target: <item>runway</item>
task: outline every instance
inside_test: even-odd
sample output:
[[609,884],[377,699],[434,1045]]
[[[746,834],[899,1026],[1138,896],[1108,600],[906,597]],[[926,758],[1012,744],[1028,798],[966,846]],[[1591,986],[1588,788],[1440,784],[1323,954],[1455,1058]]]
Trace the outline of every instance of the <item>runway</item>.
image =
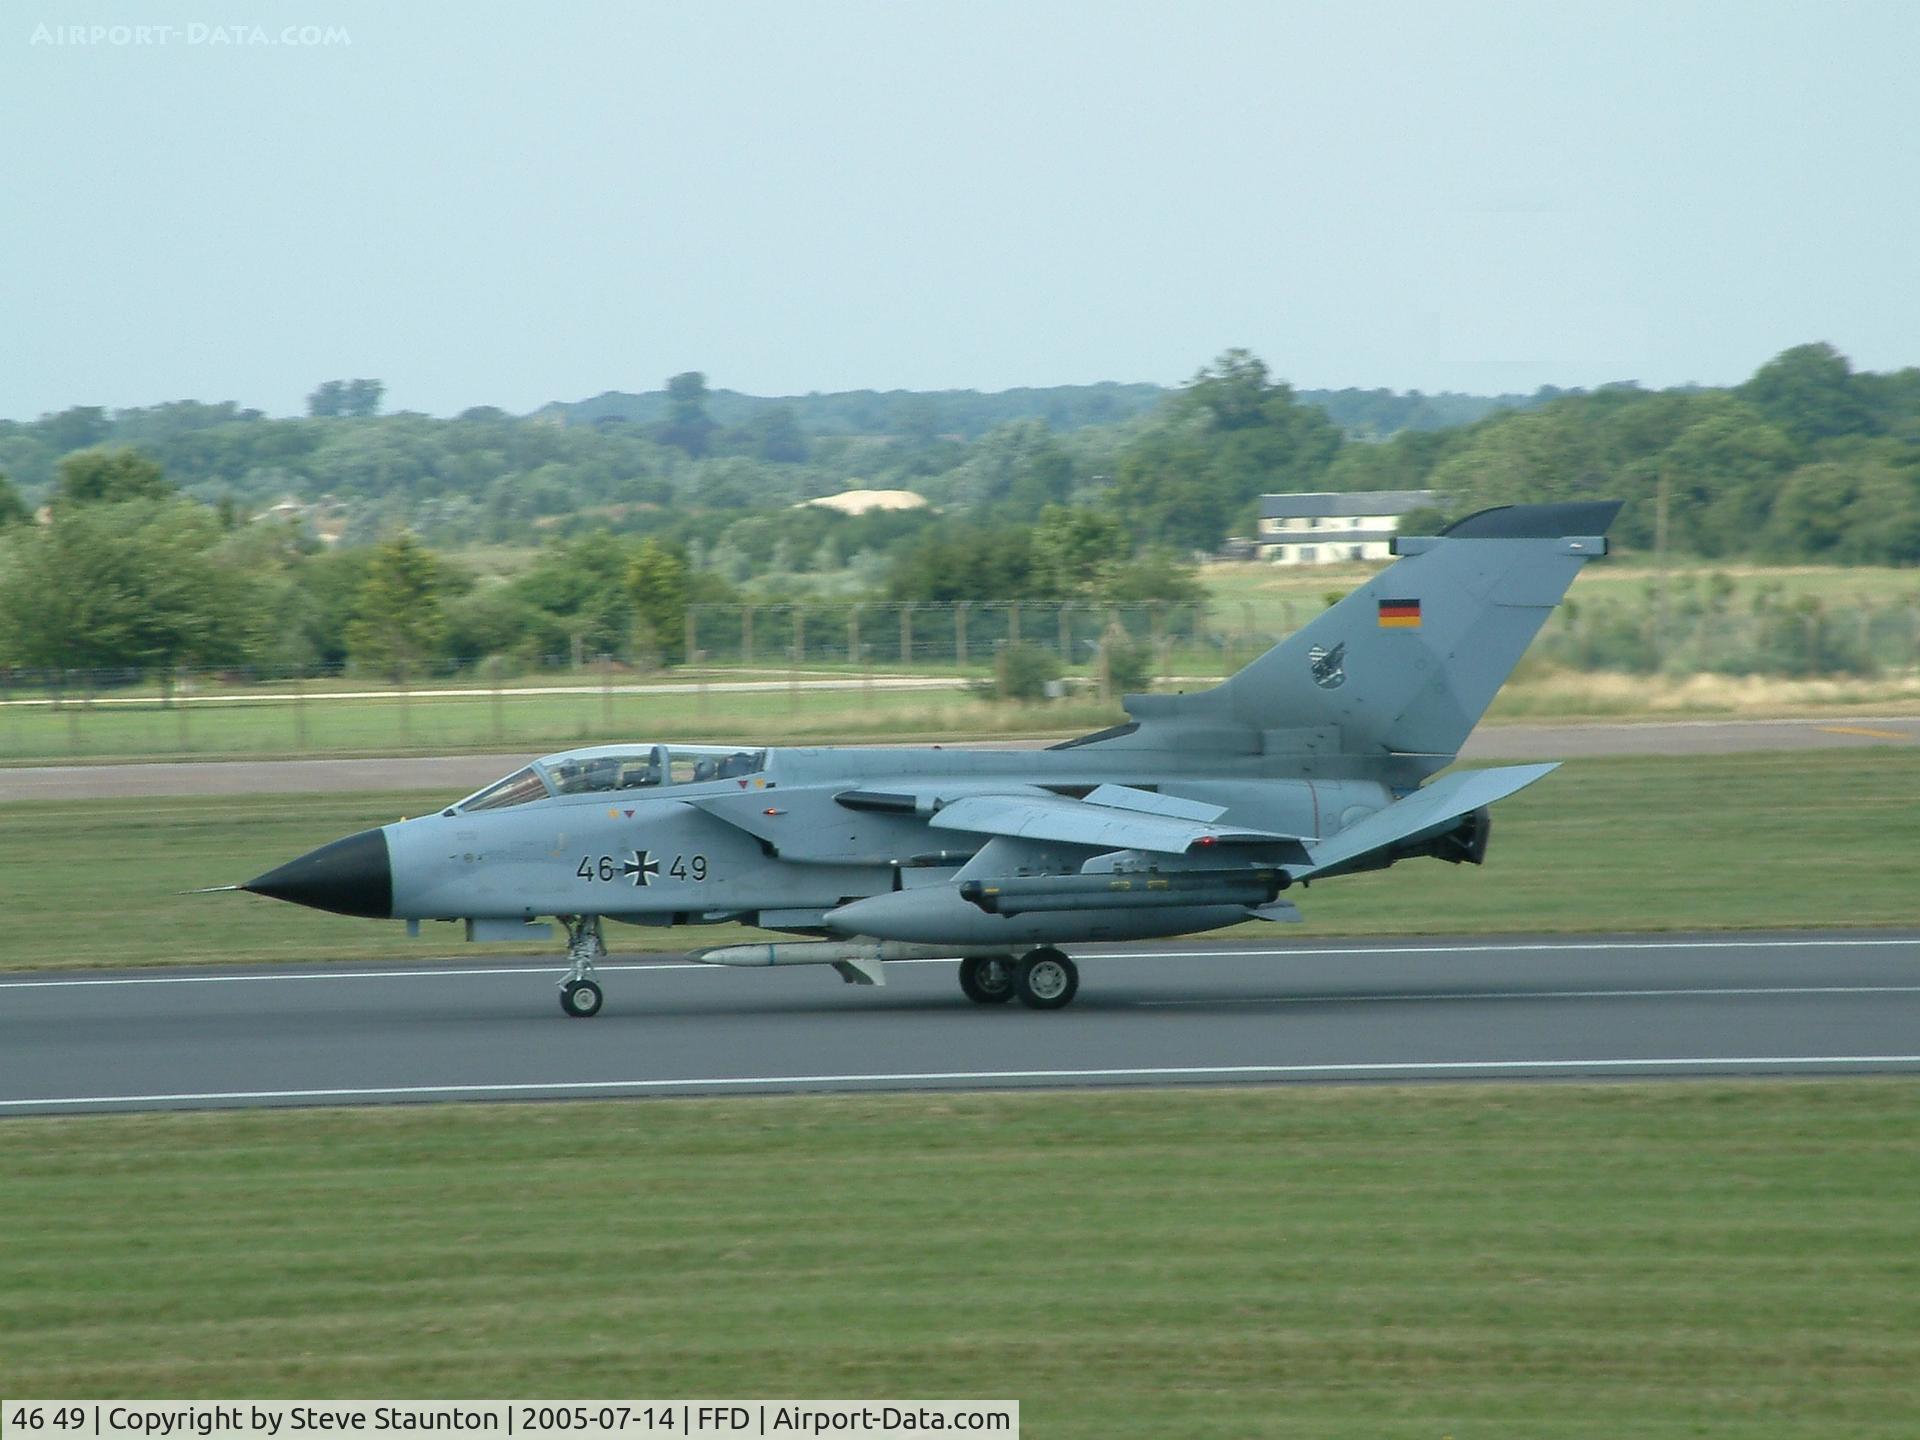
[[[263,758],[243,761],[165,761],[115,764],[0,767],[0,801],[276,793],[329,793],[381,790],[433,790],[455,799],[525,765],[534,751],[439,756],[327,758]],[[1639,755],[1725,754],[1775,750],[1835,749],[1920,743],[1920,715],[1556,724],[1490,724],[1477,727],[1460,753],[1469,762],[1506,762]],[[987,748],[1039,748],[1049,741],[986,741]]]
[[1920,932],[1277,942],[1263,947],[1192,942],[1077,948],[1083,984],[1075,1005],[1057,1013],[972,1005],[959,994],[952,961],[891,964],[884,988],[846,986],[826,967],[734,971],[669,960],[618,960],[601,968],[608,1003],[595,1020],[569,1020],[558,1009],[553,958],[337,969],[21,974],[0,978],[0,1115],[434,1101],[1352,1081],[1920,1073]]

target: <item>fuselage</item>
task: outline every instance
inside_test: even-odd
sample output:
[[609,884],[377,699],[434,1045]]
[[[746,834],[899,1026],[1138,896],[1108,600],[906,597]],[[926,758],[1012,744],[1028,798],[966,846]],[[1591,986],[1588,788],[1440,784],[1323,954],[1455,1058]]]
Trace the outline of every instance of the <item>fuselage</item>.
[[[1083,748],[1023,750],[936,746],[729,751],[722,747],[606,747],[551,756],[453,806],[335,843],[343,858],[315,889],[290,894],[267,875],[249,888],[327,908],[413,920],[513,921],[585,913],[644,924],[696,924],[739,919],[771,929],[821,934],[854,933],[921,942],[1021,942],[1185,933],[1244,920],[1244,906],[1164,906],[1145,911],[1006,916],[987,914],[959,899],[953,878],[979,848],[979,839],[928,826],[938,806],[967,794],[1015,790],[1074,795],[1099,785],[1129,783],[1149,766],[1160,794],[1225,808],[1223,821],[1301,836],[1325,836],[1392,803],[1394,791],[1379,781],[1325,776],[1274,778],[1272,757]],[[752,756],[736,773],[695,776],[702,764],[725,755]],[[593,787],[567,791],[563,774],[584,775],[597,763]],[[611,764],[651,750],[664,751],[660,765]]]

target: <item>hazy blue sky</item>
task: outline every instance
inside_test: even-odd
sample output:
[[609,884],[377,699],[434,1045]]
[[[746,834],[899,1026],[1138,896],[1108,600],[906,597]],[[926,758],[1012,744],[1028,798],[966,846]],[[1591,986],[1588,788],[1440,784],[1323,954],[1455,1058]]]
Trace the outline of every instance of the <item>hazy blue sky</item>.
[[[704,369],[713,383],[759,393],[1183,379],[1226,346],[1249,346],[1295,384],[1495,391],[1635,378],[1649,384],[1735,381],[1788,344],[1827,338],[1868,369],[1920,364],[1920,3],[1523,4],[891,3],[446,5],[16,2],[1,7],[0,416],[191,397],[294,413],[324,377],[382,377],[391,406],[445,413],[482,402],[519,410]],[[347,43],[276,43],[287,26],[339,27]],[[91,38],[74,26],[172,27]]]

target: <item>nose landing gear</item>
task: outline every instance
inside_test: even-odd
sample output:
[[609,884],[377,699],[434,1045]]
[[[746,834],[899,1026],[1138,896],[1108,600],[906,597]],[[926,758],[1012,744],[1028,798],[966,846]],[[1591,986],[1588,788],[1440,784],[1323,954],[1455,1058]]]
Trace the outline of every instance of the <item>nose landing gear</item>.
[[573,1018],[591,1018],[599,1012],[603,1003],[603,992],[594,977],[596,962],[606,954],[599,916],[559,916],[567,930],[570,969],[560,982],[560,1004],[564,1013]]

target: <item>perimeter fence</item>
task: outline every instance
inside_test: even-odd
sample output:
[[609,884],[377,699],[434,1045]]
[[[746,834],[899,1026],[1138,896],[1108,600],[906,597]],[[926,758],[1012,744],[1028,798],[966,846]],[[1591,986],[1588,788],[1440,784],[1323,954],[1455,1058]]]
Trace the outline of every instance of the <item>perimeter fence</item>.
[[[1091,702],[1159,683],[1199,684],[1234,670],[1319,614],[1322,603],[1298,599],[1219,606],[1011,601],[940,604],[825,602],[693,606],[673,646],[634,643],[626,653],[441,658],[382,671],[338,664],[0,669],[0,762],[179,754],[281,754],[558,745],[610,739],[870,734],[938,730],[940,708],[962,693]],[[1536,661],[1573,671],[1855,678],[1920,673],[1920,585],[1911,596],[1844,605],[1759,594],[1738,603],[1707,588],[1659,596],[1569,601],[1557,610],[1531,653]]]

